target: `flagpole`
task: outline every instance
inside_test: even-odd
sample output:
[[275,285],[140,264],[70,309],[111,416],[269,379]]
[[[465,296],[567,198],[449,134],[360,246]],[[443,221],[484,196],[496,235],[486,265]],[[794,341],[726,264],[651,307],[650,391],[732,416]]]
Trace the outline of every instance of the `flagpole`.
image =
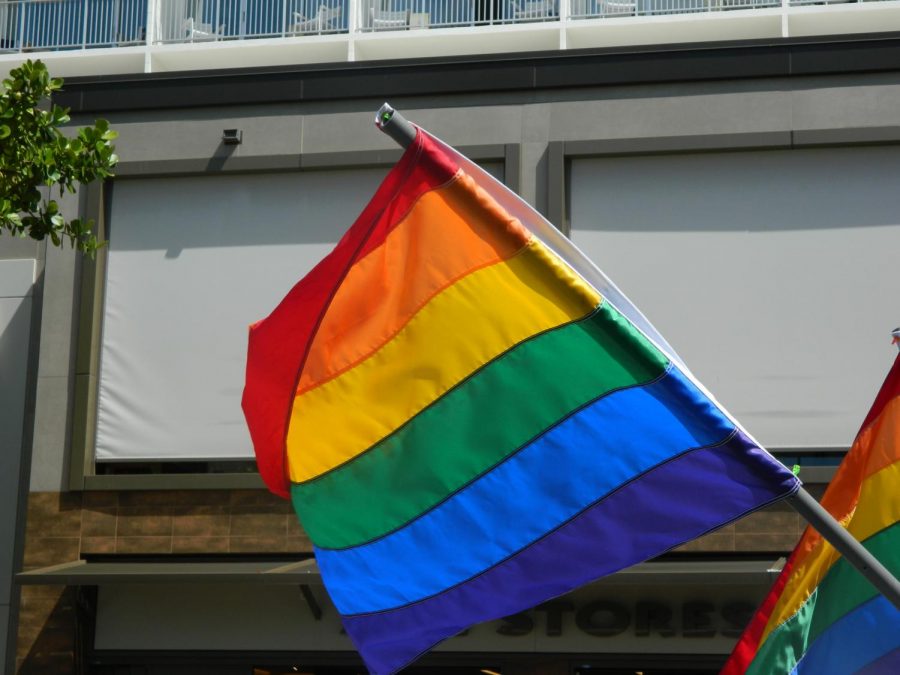
[[826,510],[802,487],[792,496],[787,498],[788,503],[817,531],[861,574],[881,593],[900,610],[900,582],[858,541]]
[[[860,542],[855,539],[801,486],[795,494],[787,499],[790,505],[844,557],[861,574],[881,593],[900,610],[900,583]],[[377,127],[388,135],[406,150],[414,141],[417,133],[416,127],[409,122],[388,103],[384,103],[376,114],[375,123]]]
[[406,149],[414,142],[417,132],[416,128],[391,106],[387,103],[384,103],[376,114],[375,125],[389,136],[402,147]]

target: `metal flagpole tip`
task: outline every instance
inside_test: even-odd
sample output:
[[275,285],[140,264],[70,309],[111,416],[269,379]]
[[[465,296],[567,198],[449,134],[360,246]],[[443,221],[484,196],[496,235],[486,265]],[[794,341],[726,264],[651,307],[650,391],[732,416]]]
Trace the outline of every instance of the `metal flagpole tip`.
[[892,337],[892,343],[896,345],[900,350],[900,327],[894,329],[891,333]]
[[393,117],[395,111],[389,103],[384,103],[379,109],[376,114],[375,120],[375,124],[379,129],[384,130],[385,125],[389,123]]
[[384,103],[376,113],[375,122],[376,127],[388,135],[403,148],[407,148],[414,143],[417,133],[416,127],[410,123],[388,103]]

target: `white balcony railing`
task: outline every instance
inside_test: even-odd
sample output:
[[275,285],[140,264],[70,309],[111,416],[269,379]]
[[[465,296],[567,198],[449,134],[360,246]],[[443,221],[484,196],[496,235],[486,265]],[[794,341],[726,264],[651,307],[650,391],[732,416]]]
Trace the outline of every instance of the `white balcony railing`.
[[297,36],[500,25],[666,15],[834,4],[845,0],[647,0],[0,0],[0,52],[21,52],[277,38],[292,38]]
[[0,0],[0,51],[23,51],[122,46],[146,43],[147,0]]
[[547,21],[556,21],[559,17],[558,0],[385,0],[381,2],[370,2],[363,8],[358,25],[361,32],[369,32],[385,30],[398,30],[491,25]]
[[729,10],[767,8],[782,6],[781,0],[571,0],[571,18],[576,19],[608,18],[615,17],[664,15],[669,14],[686,14],[704,12],[713,12]]
[[347,16],[348,0],[332,0],[329,6],[317,0],[160,0],[153,43],[174,43],[288,37],[303,35],[347,32],[348,26]]

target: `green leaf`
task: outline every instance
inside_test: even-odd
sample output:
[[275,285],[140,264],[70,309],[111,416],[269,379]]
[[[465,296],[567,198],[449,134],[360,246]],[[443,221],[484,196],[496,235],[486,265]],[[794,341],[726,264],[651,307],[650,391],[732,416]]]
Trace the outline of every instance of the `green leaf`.
[[60,129],[71,121],[68,110],[52,103],[48,97],[64,85],[60,78],[51,78],[43,62],[29,60],[10,71],[0,90],[0,175],[0,231],[41,240],[48,236],[57,247],[68,239],[76,249],[91,255],[102,245],[93,234],[90,224],[78,219],[67,221],[56,202],[49,198],[42,186],[58,189],[60,195],[75,191],[76,186],[113,175],[110,170],[118,161],[111,143],[118,136],[106,120],[97,120],[93,126],[87,126],[65,134]]
[[65,109],[58,106],[54,106],[51,111],[51,117],[55,125],[59,125],[67,123],[70,121],[70,117]]

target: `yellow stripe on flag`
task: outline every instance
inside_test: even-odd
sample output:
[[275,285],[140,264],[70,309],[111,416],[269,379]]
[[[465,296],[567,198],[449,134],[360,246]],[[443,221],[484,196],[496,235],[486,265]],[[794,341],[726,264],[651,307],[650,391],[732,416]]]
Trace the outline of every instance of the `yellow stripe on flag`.
[[[885,495],[895,495],[900,481],[900,462],[895,462],[868,477],[861,485],[859,502],[852,516],[848,530],[860,542],[900,520],[900,499],[886,499]],[[820,537],[817,547],[809,554],[804,562],[796,567],[771,615],[760,642],[762,645],[771,632],[779,627],[799,610],[832,567],[841,558],[836,550]]]
[[337,377],[295,398],[286,441],[291,481],[304,482],[347,462],[392,432],[477,369],[526,338],[589,314],[600,303],[600,296],[557,259],[542,243],[534,239],[509,260],[473,272],[434,297],[389,342],[367,359]]
[[388,342],[430,298],[473,271],[509,259],[528,243],[531,234],[486,198],[468,175],[463,174],[449,184],[424,194],[381,244],[355,264],[341,283],[315,336],[298,383],[298,396],[350,369]]

